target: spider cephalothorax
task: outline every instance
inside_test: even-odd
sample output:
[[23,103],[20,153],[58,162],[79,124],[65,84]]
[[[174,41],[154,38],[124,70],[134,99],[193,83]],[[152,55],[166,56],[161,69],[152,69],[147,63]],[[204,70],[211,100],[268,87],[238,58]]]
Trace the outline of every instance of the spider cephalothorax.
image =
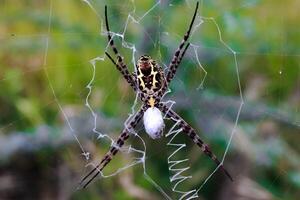
[[150,56],[144,55],[139,58],[137,63],[136,78],[138,87],[140,91],[143,95],[145,99],[144,100],[150,107],[144,112],[143,119],[145,130],[152,139],[156,139],[161,137],[165,126],[163,120],[161,112],[156,106],[158,102],[159,96],[158,91],[161,89],[164,82],[162,69]]
[[173,57],[167,69],[166,75],[164,75],[162,68],[149,56],[145,55],[141,56],[138,60],[135,73],[130,73],[121,55],[114,44],[114,41],[110,33],[107,15],[107,8],[105,5],[105,22],[107,30],[108,42],[117,58],[116,62],[106,51],[105,53],[121,73],[125,79],[132,87],[134,91],[138,93],[143,105],[133,118],[128,120],[128,122],[115,143],[105,155],[101,162],[94,167],[80,182],[80,186],[84,188],[95,178],[112,159],[115,154],[119,151],[129,137],[132,129],[134,129],[141,120],[143,118],[145,130],[149,134],[151,138],[155,139],[162,136],[164,125],[162,113],[171,120],[179,125],[183,132],[208,156],[216,163],[232,181],[232,178],[223,165],[217,158],[192,127],[165,103],[161,101],[162,97],[166,93],[168,85],[174,77],[177,69],[188,48],[190,43],[187,42],[189,38],[193,24],[195,20],[199,4],[199,2],[197,2],[195,11],[189,27]]

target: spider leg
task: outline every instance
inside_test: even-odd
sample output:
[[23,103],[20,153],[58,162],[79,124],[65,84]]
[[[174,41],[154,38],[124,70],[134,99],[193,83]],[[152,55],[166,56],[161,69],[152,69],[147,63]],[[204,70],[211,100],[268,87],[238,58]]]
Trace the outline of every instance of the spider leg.
[[89,184],[89,183],[95,179],[108,163],[112,160],[114,155],[116,155],[119,150],[124,144],[125,141],[129,138],[130,134],[130,129],[134,128],[138,124],[141,119],[146,108],[145,106],[137,112],[133,119],[129,121],[128,125],[129,126],[124,128],[117,140],[114,146],[111,147],[109,151],[108,151],[100,162],[100,163],[96,165],[94,169],[93,169],[83,177],[79,184],[79,189],[84,188],[86,188]]
[[[187,50],[190,45],[190,43],[188,43],[185,47],[183,51],[179,57],[178,58],[176,62],[175,69],[176,71],[181,62],[183,57],[184,57],[185,54]],[[174,77],[174,74],[173,75]]]
[[[196,16],[199,5],[199,2],[197,2],[193,17],[192,19],[189,27],[183,38],[183,39],[175,53],[170,64],[169,63],[168,71],[166,77],[167,84],[168,83],[172,80],[181,61],[185,53],[185,52],[189,46],[189,44],[188,43],[181,54],[181,52],[186,43],[190,36],[191,30],[193,26]],[[165,91],[168,88],[164,88]]]
[[[145,94],[140,92],[138,92],[138,95],[141,100],[146,104],[147,104],[145,97]],[[105,53],[107,56],[112,62],[114,64],[117,66],[118,66],[117,64],[111,56],[106,52]],[[137,73],[133,72],[131,77],[132,77],[133,82],[136,83],[137,81],[136,74]],[[135,86],[133,87],[134,91],[137,91],[137,87]],[[158,94],[162,96],[162,93],[160,93]]]
[[[176,62],[176,64],[174,70],[176,71],[182,60],[182,59],[184,56],[190,44],[189,42],[185,47],[183,51],[178,58]],[[170,81],[168,82],[166,79],[164,84],[165,85],[163,85],[161,90],[159,90],[158,94],[158,98],[159,97],[161,98],[165,93],[167,89],[168,85],[168,84]],[[175,73],[175,71],[173,74],[174,77]],[[164,74],[163,77],[165,77]]]
[[[147,102],[146,102],[144,93],[138,92],[138,95],[141,100],[145,103],[147,104]],[[110,59],[112,63],[116,65],[118,68],[118,65],[110,55],[106,52],[105,53],[109,59]],[[132,77],[133,82],[136,83],[137,81],[137,80],[135,72],[133,72],[131,77]],[[135,84],[133,88],[135,92],[136,90],[137,92],[137,88]],[[161,93],[158,94],[161,95]]]
[[105,53],[115,65],[117,68],[121,73],[128,83],[136,90],[135,82],[134,82],[132,77],[125,63],[124,62],[123,58],[119,52],[118,51],[114,43],[114,41],[112,37],[110,32],[108,20],[107,13],[107,7],[105,4],[105,21],[107,32],[108,40],[109,44],[112,49],[114,53],[117,57],[117,62],[114,61],[110,55],[106,52]]
[[197,144],[203,152],[213,160],[221,169],[232,182],[233,180],[233,179],[229,173],[224,167],[223,165],[212,152],[207,144],[205,144],[203,140],[197,135],[195,130],[186,122],[174,111],[172,109],[161,103],[160,102],[159,107],[164,114],[169,117],[172,121],[176,122],[180,121],[178,125],[182,128],[183,132],[185,132],[195,144]]
[[115,61],[112,57],[111,55],[106,52],[105,53],[106,55],[111,61],[118,69],[119,70],[121,70],[120,67]]

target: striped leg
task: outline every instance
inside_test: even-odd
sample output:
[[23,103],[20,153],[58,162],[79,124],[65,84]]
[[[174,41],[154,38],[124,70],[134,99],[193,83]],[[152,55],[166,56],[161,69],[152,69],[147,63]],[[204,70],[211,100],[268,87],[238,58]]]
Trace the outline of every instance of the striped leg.
[[[182,60],[182,59],[184,56],[190,44],[191,43],[188,43],[183,51],[178,58],[176,62],[175,69],[175,70],[176,71]],[[168,78],[166,78],[164,85],[163,85],[161,90],[158,91],[158,97],[161,98],[165,93],[167,89],[168,85],[168,83],[171,81],[170,78],[168,82]],[[174,72],[173,77],[175,74],[175,72]]]
[[[121,72],[122,73],[124,77],[131,86],[135,92],[136,91],[137,91],[136,81],[134,76],[130,75],[129,76],[125,75]],[[121,67],[120,67],[119,63],[114,62],[116,61],[111,57],[111,55],[106,52],[105,53],[106,55],[117,68],[120,72],[121,71]],[[128,79],[128,77],[131,77],[131,80]]]
[[121,134],[118,138],[115,144],[115,145],[110,148],[109,152],[107,152],[99,164],[93,169],[85,176],[84,175],[83,179],[80,181],[78,189],[85,188],[86,188],[92,180],[98,176],[99,174],[104,168],[113,158],[114,154],[115,156],[116,154],[123,145],[126,140],[128,139],[130,134],[129,129],[131,129],[135,127],[138,124],[142,117],[144,112],[146,109],[145,105],[139,112],[137,112],[133,119],[128,123],[130,125],[129,126],[124,128]]
[[[192,20],[188,29],[184,36],[182,41],[179,46],[174,55],[171,62],[168,67],[168,71],[166,75],[166,79],[167,83],[166,85],[170,82],[173,78],[180,63],[189,45],[190,44],[187,44],[182,53],[182,50],[190,36],[191,30],[194,23],[199,5],[199,2],[197,2],[194,14]],[[163,89],[163,93],[166,91],[167,87],[168,86],[165,86]]]
[[110,45],[114,53],[117,57],[117,62],[114,62],[111,56],[106,52],[106,54],[115,65],[117,68],[121,73],[128,83],[134,88],[135,88],[135,82],[134,82],[132,77],[125,63],[124,62],[123,58],[119,52],[118,51],[114,43],[114,41],[112,37],[111,36],[108,22],[107,11],[107,7],[105,4],[105,21],[107,32],[109,45]]
[[159,107],[164,114],[170,118],[175,122],[178,122],[179,120],[179,125],[186,134],[191,138],[193,142],[199,146],[201,150],[215,162],[227,176],[232,182],[233,180],[231,176],[228,172],[213,153],[212,152],[207,144],[205,144],[201,138],[197,135],[195,130],[186,122],[175,112],[172,109],[161,103],[160,102]]

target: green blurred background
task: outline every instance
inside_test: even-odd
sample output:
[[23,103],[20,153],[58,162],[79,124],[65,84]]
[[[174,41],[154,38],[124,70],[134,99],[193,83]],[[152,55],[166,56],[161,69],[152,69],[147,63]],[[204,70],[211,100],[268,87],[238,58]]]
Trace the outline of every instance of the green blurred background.
[[[162,193],[149,181],[149,177],[173,199],[179,199],[181,195],[171,190],[177,182],[168,180],[176,172],[168,171],[168,158],[176,149],[167,145],[171,137],[153,141],[144,133],[142,123],[135,131],[144,139],[147,148],[145,166],[138,164],[108,178],[99,178],[84,190],[76,190],[78,182],[91,167],[90,162],[97,163],[109,148],[110,140],[105,137],[101,139],[96,131],[116,139],[131,111],[136,96],[110,61],[103,56],[108,44],[103,23],[104,15],[104,4],[108,5],[108,15],[111,30],[124,38],[116,37],[116,44],[127,62],[130,70],[133,71],[133,45],[135,61],[141,54],[149,54],[164,67],[168,65],[190,22],[196,2],[191,0],[181,1],[81,1],[0,0],[0,176],[0,199],[165,199]],[[178,185],[178,190],[189,191],[201,187],[198,199],[297,199],[300,195],[300,135],[300,73],[299,48],[300,44],[299,13],[300,1],[294,0],[279,1],[264,0],[206,1],[202,0],[191,39],[191,45],[170,87],[171,91],[164,99],[177,102],[172,107],[196,129],[221,160],[226,150],[224,164],[235,180],[231,183],[220,171],[209,177],[217,166],[182,134],[173,141],[187,145],[172,158],[179,160],[189,158],[187,162],[179,164],[178,167],[190,167],[183,175],[193,177]],[[131,137],[123,152],[119,153],[103,172],[107,176],[140,158],[141,154],[127,150],[133,148],[144,150],[143,142],[137,137]],[[86,102],[97,116],[95,125],[93,116]],[[85,152],[90,152],[90,160],[86,160]],[[168,130],[173,124],[166,120]],[[92,87],[90,95],[88,85]]]

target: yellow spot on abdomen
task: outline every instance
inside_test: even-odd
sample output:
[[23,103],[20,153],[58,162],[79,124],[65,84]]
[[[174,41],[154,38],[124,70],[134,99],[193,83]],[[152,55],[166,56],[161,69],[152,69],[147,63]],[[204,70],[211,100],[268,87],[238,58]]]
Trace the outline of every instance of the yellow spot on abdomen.
[[152,97],[150,97],[149,102],[149,103],[151,107],[152,108],[153,108],[155,103],[155,99]]

